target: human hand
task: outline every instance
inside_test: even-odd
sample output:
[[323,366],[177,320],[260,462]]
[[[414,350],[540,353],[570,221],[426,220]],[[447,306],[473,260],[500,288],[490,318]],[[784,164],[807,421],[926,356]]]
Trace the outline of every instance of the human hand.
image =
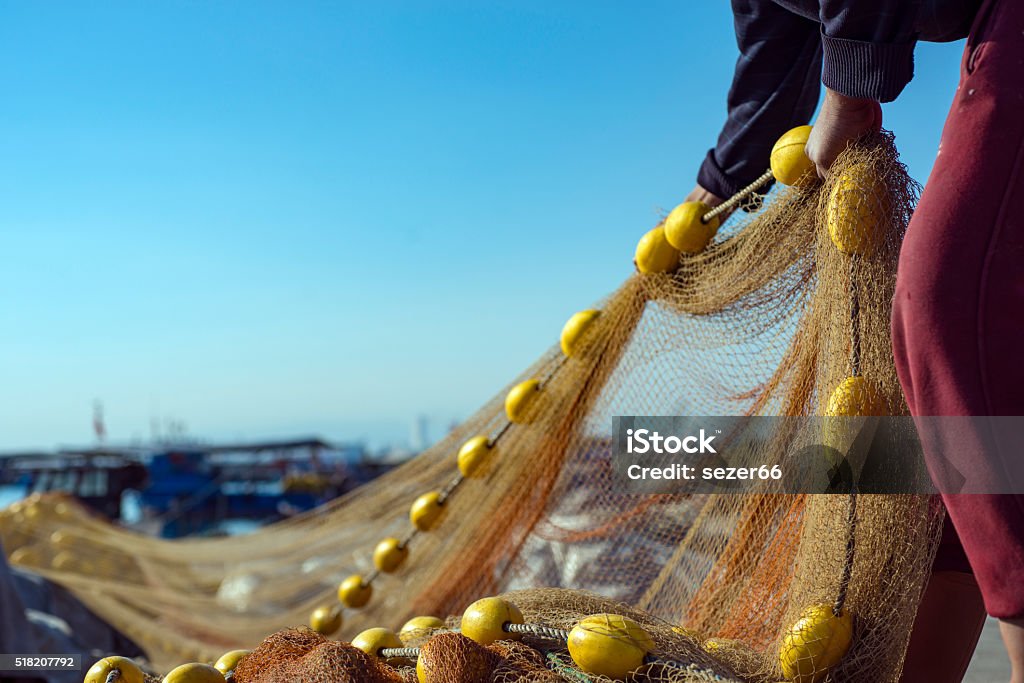
[[713,194],[698,184],[694,188],[687,196],[684,201],[686,202],[697,201],[701,202],[710,207],[714,207],[722,203],[724,200]]
[[[704,188],[698,184],[694,188],[687,196],[683,202],[701,202],[710,208],[717,206],[725,200],[717,196]],[[732,211],[726,211],[719,215],[720,222],[724,222]]]
[[806,154],[815,165],[819,177],[825,178],[831,165],[849,143],[865,134],[879,131],[883,122],[880,104],[873,100],[847,97],[827,88],[826,93],[820,112],[814,124],[805,149]]

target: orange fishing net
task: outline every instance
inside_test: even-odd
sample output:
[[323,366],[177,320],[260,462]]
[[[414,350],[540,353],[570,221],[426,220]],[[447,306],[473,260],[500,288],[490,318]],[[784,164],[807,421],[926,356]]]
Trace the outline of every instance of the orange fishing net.
[[[338,583],[357,572],[373,589],[366,607],[344,610],[343,640],[377,625],[395,630],[415,614],[458,615],[476,598],[508,592],[528,622],[567,629],[589,613],[625,614],[646,628],[663,656],[694,668],[647,663],[633,675],[639,680],[779,680],[788,630],[810,606],[840,602],[853,617],[852,645],[831,674],[836,681],[896,681],[936,544],[942,511],[926,496],[749,494],[627,495],[614,485],[610,463],[613,415],[816,415],[824,413],[831,392],[852,374],[865,378],[887,414],[906,414],[889,345],[889,313],[899,246],[917,193],[886,133],[853,146],[837,161],[827,183],[775,189],[756,213],[733,215],[707,250],[683,257],[674,273],[636,274],[596,307],[601,310],[568,360],[556,346],[515,380],[539,379],[525,423],[509,425],[503,406],[508,387],[438,444],[395,471],[319,509],[246,536],[212,540],[161,541],[124,531],[62,499],[22,503],[3,513],[0,529],[11,559],[68,587],[92,609],[141,643],[158,671],[188,660],[212,660],[228,649],[260,647],[236,677],[241,681],[415,680],[412,667],[370,662],[361,652],[306,631],[277,631],[304,624],[315,606],[334,603]],[[419,638],[425,667],[453,672],[437,680],[588,680],[560,643],[526,636],[519,645],[484,647],[452,633]],[[856,259],[836,248],[828,229],[851,216],[869,217],[872,247]],[[493,440],[482,476],[455,481],[458,448],[477,434]],[[376,542],[389,536],[408,541],[409,556],[392,575],[375,572],[371,558]],[[441,491],[440,517],[428,531],[410,536],[409,507],[418,495]],[[848,216],[834,215],[836,196],[847,204]]]

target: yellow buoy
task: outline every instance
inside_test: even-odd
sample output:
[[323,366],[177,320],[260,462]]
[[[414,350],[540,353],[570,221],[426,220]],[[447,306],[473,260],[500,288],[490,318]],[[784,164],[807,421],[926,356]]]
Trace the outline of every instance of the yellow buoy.
[[224,654],[215,662],[214,667],[225,676],[229,673],[233,671],[244,657],[251,653],[251,650],[240,649],[230,651]]
[[403,564],[409,554],[409,549],[397,538],[390,537],[384,539],[377,544],[374,551],[373,558],[374,565],[381,573],[393,573]]
[[461,620],[461,633],[479,644],[486,645],[499,640],[519,640],[520,634],[507,633],[503,628],[503,624],[510,623],[523,624],[524,620],[521,611],[514,605],[503,599],[496,597],[489,597],[474,602],[465,611]]
[[672,272],[678,267],[680,254],[667,240],[663,226],[657,226],[645,234],[637,244],[634,261],[639,271],[644,274]]
[[809,124],[791,129],[783,134],[774,145],[770,157],[770,164],[773,176],[777,181],[786,185],[794,185],[807,173],[814,174],[814,164],[807,156],[805,150],[812,128]]
[[463,476],[467,478],[480,477],[486,474],[485,464],[493,454],[494,448],[488,436],[478,435],[467,440],[459,450],[457,458],[458,469]]
[[116,670],[121,673],[117,683],[145,683],[145,677],[143,671],[133,660],[119,656],[110,656],[97,661],[87,672],[83,683],[105,683],[109,674]]
[[344,605],[352,609],[357,609],[366,605],[372,597],[372,585],[366,583],[361,575],[356,574],[348,577],[339,585],[338,592],[338,599]]
[[671,246],[681,252],[691,254],[700,252],[708,245],[715,235],[720,224],[718,216],[712,218],[706,223],[702,221],[702,216],[712,208],[702,202],[692,201],[679,204],[666,218],[664,226],[665,237]]
[[536,416],[536,399],[540,391],[540,382],[536,379],[531,379],[522,382],[513,387],[508,393],[505,400],[505,410],[508,418],[512,423],[524,424],[533,420]]
[[442,619],[432,616],[418,616],[410,619],[400,629],[399,635],[404,636],[417,631],[431,630],[443,628],[447,625]]
[[626,678],[629,674],[643,664],[645,656],[654,649],[654,642],[644,629],[635,622],[623,616],[612,614],[596,614],[581,620],[569,633],[568,648],[573,661],[585,672],[618,680]]
[[225,677],[219,670],[210,665],[199,663],[189,663],[180,666],[169,672],[163,679],[163,683],[225,683]]
[[847,168],[835,181],[829,193],[826,215],[826,222],[830,237],[837,248],[843,253],[850,254],[870,255],[883,239],[883,222],[890,211],[889,196],[881,185],[882,181],[868,164],[858,163]]
[[852,417],[881,416],[887,412],[886,403],[869,381],[861,376],[851,376],[839,384],[829,397],[826,409],[826,416],[837,417]]
[[434,491],[419,496],[410,508],[410,521],[415,528],[421,531],[428,531],[437,525],[444,511],[444,505],[442,501],[440,492]]
[[398,636],[387,629],[381,628],[370,628],[358,634],[352,641],[353,646],[372,656],[379,656],[379,650],[386,648],[402,648],[404,645]]
[[853,633],[853,619],[851,614],[844,610],[838,617],[834,614],[830,605],[818,604],[804,610],[797,621],[784,633],[780,649],[780,664],[785,677],[795,683],[817,683],[825,678],[829,670],[840,662],[850,647]]
[[564,325],[560,337],[560,346],[563,353],[566,357],[573,357],[582,347],[582,339],[593,321],[599,317],[600,311],[592,309],[588,309],[573,314]]
[[329,636],[336,632],[341,628],[343,621],[343,616],[341,610],[336,606],[319,606],[311,613],[309,621],[310,628],[318,633],[325,636]]

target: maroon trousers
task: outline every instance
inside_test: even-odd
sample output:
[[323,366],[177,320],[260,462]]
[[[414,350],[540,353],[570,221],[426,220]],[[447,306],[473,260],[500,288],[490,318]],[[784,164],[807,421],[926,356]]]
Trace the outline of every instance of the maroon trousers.
[[[912,414],[923,416],[1024,415],[1024,3],[1019,0],[988,0],[982,7],[972,29],[962,63],[960,82],[945,125],[937,159],[907,232],[900,257],[892,323],[893,346],[898,373]],[[1024,495],[943,495],[956,534],[947,534],[938,562],[944,562],[957,551],[957,535],[974,572],[990,615],[1003,618],[1024,618]]]

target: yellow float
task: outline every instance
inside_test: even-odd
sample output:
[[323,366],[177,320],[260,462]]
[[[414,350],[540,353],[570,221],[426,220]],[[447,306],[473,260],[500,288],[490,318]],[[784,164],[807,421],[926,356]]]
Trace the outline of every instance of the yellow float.
[[830,395],[826,408],[826,416],[835,417],[860,417],[885,415],[887,410],[885,401],[871,383],[862,376],[851,376],[842,381]]
[[658,226],[646,233],[637,244],[634,261],[637,268],[642,274],[673,272],[679,265],[680,252],[671,245],[666,238],[663,226]]
[[516,606],[503,599],[495,597],[489,597],[474,602],[464,611],[461,621],[461,633],[465,636],[480,644],[485,645],[501,640],[518,640],[521,635],[506,632],[503,627],[507,623],[523,624],[524,620],[522,613]]
[[230,651],[224,654],[215,662],[214,667],[222,674],[226,676],[235,669],[242,659],[250,653],[250,650],[241,649]]
[[591,325],[600,315],[600,310],[588,309],[573,314],[564,325],[560,337],[560,346],[563,353],[566,357],[574,357],[582,348],[582,339]]
[[169,672],[163,679],[163,683],[225,683],[225,677],[221,672],[212,666],[200,663],[189,663],[180,666]]
[[378,543],[374,550],[373,559],[374,565],[381,573],[392,573],[398,570],[408,557],[409,553],[409,549],[397,538],[390,537],[384,539]]
[[444,506],[441,500],[441,492],[433,491],[419,496],[410,508],[410,520],[413,526],[420,531],[426,532],[435,527],[444,512]]
[[446,625],[442,619],[432,616],[418,616],[410,619],[400,629],[399,635],[404,636],[416,632],[444,628]]
[[390,648],[402,648],[404,645],[398,636],[389,630],[382,628],[370,628],[358,634],[352,641],[352,645],[357,648],[370,655],[380,657],[379,653],[381,649]]
[[457,460],[458,468],[463,477],[470,478],[479,477],[485,474],[487,470],[484,466],[493,454],[493,447],[488,436],[479,435],[469,439],[463,444],[458,453]]
[[330,636],[341,628],[343,621],[342,611],[336,606],[320,606],[313,610],[310,616],[309,623],[310,628],[318,633],[325,636]]
[[143,671],[133,660],[118,656],[110,656],[97,661],[87,672],[84,679],[84,683],[106,683],[107,678],[112,672],[117,671],[121,674],[118,683],[145,683],[145,677]]
[[526,424],[536,417],[535,403],[540,391],[540,381],[536,379],[529,379],[518,384],[509,391],[505,400],[505,407],[506,415],[511,422],[519,424]]
[[890,210],[888,203],[888,193],[879,185],[881,181],[866,164],[856,164],[848,168],[835,180],[829,193],[826,214],[826,222],[830,237],[837,249],[845,254],[870,255],[882,241],[884,221]]
[[357,609],[366,605],[372,597],[372,586],[364,581],[364,578],[360,574],[355,574],[348,577],[339,585],[338,592],[338,599],[344,605],[352,609]]
[[817,604],[804,610],[797,621],[784,633],[780,649],[780,666],[786,678],[796,683],[817,683],[826,677],[829,671],[841,661],[850,647],[853,633],[853,619],[851,614],[845,610],[837,617],[830,605]]
[[809,125],[804,125],[793,128],[782,135],[774,145],[770,157],[770,163],[772,174],[777,181],[786,185],[796,185],[807,173],[809,178],[816,177],[815,165],[806,155],[805,149],[813,127]]
[[616,614],[595,614],[582,619],[570,632],[568,642],[569,652],[574,662],[585,672],[617,680],[625,679],[629,674],[643,664],[645,658],[655,647],[653,640],[641,626],[632,620]]
[[664,228],[665,238],[672,247],[682,253],[693,254],[702,251],[714,237],[721,223],[717,216],[712,218],[707,222],[702,221],[703,216],[712,208],[702,202],[691,201],[680,204],[669,214],[665,221]]

